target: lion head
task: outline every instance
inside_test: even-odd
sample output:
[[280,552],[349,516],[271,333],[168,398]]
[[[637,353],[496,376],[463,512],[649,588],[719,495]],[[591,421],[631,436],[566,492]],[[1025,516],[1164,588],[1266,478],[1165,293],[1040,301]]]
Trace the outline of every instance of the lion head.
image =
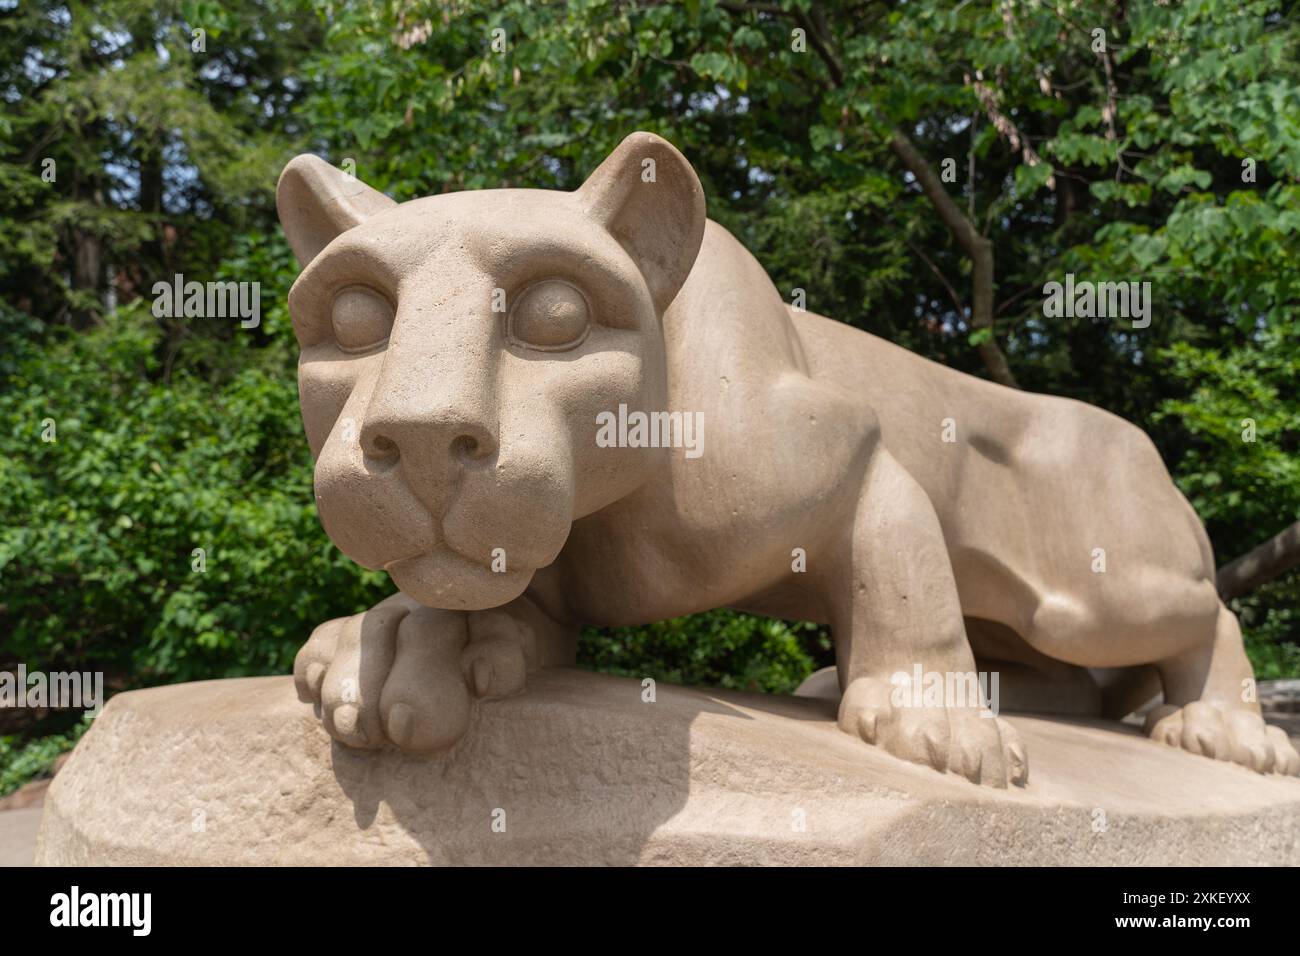
[[536,570],[556,560],[574,522],[623,497],[647,480],[658,452],[650,448],[599,448],[594,439],[598,414],[619,407],[662,408],[667,397],[662,315],[693,267],[706,224],[703,193],[693,169],[671,145],[648,133],[628,136],[576,192],[506,189],[445,194],[400,204],[311,154],[294,158],[279,177],[278,214],[302,270],[288,297],[300,350],[299,391],[306,434],[315,460],[315,491],[322,525],[341,551],[366,568],[384,568],[402,592],[431,607],[472,610],[503,605],[523,592]]

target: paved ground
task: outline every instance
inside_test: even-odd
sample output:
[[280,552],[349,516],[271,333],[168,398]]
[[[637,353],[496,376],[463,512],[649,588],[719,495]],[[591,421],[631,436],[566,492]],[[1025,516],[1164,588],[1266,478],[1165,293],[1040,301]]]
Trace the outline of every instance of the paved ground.
[[32,865],[37,833],[42,811],[42,804],[20,809],[0,811],[0,867],[28,866]]

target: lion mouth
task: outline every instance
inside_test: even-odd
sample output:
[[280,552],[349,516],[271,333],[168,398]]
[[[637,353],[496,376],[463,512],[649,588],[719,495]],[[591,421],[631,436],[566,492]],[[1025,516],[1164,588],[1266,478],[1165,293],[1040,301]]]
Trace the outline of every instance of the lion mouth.
[[386,572],[391,572],[396,566],[415,561],[420,558],[432,552],[425,551],[416,551],[399,558],[394,559],[383,563],[380,568]]
[[535,569],[516,566],[497,571],[445,547],[386,563],[383,568],[402,592],[427,606],[458,610],[473,610],[502,606],[522,594],[532,577]]
[[[381,566],[384,571],[390,573],[412,569],[415,565],[433,563],[437,564],[452,563],[462,567],[466,566],[486,572],[492,572],[491,558],[479,561],[444,542],[441,546],[423,549],[383,563]],[[522,566],[519,570],[525,570]]]

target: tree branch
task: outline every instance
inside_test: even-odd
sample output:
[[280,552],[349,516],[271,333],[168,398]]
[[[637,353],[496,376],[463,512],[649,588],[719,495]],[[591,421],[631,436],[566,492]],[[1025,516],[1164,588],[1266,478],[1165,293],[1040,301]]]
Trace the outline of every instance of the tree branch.
[[1300,520],[1264,543],[1226,565],[1217,572],[1216,583],[1220,596],[1225,600],[1246,594],[1300,564]]
[[832,51],[828,43],[824,39],[820,27],[824,25],[824,20],[817,14],[819,22],[815,23],[804,11],[796,11],[795,15],[800,24],[805,30],[815,50],[823,61],[829,71],[834,86],[843,87],[845,78],[842,66],[838,58]]
[[943,285],[958,315],[964,315],[965,309],[955,289],[932,260],[917,246],[909,240],[905,239],[906,244],[927,266]]
[[991,377],[1002,385],[1018,387],[1005,356],[992,335],[994,258],[992,242],[977,231],[945,189],[939,176],[904,133],[895,129],[889,146],[914,177],[942,220],[972,261],[972,305],[970,323],[972,331],[988,329],[991,335],[978,343],[977,349]]

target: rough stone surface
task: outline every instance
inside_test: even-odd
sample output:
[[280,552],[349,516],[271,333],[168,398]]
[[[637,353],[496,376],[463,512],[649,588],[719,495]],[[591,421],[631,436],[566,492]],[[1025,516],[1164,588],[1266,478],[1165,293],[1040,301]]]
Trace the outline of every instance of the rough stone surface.
[[[285,677],[216,681],[131,692],[114,697],[49,789],[36,858],[42,864],[978,864],[1300,864],[1300,779],[1261,774],[1155,743],[1133,728],[1103,721],[1009,717],[1035,760],[1026,787],[997,790],[897,759],[837,730],[833,702],[658,686],[656,702],[646,704],[638,681],[557,668],[535,673],[525,694],[476,706],[468,733],[444,756],[354,749],[333,742]],[[492,831],[496,810],[504,812],[505,832]]]

